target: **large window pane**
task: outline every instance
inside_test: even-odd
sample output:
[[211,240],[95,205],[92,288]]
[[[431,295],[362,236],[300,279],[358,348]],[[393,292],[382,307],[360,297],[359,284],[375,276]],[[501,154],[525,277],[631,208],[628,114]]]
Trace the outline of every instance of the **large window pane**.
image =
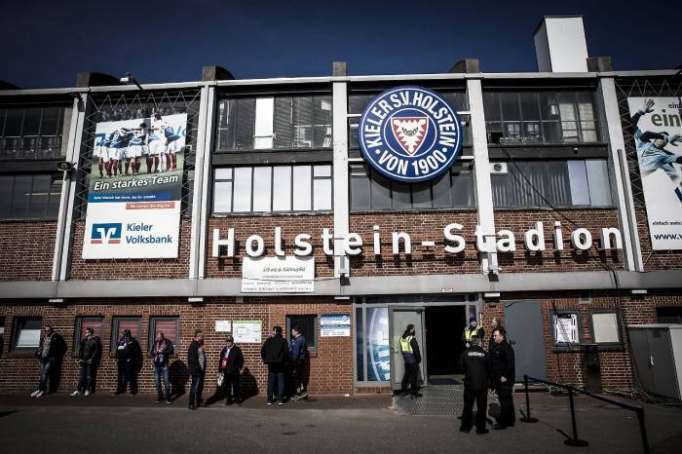
[[254,182],[253,205],[253,211],[258,212],[267,212],[271,211],[271,185],[272,167],[254,167]]
[[29,217],[34,218],[41,218],[46,217],[51,183],[51,175],[36,175],[33,177],[32,188],[30,198]]
[[412,190],[412,208],[432,208],[431,183],[422,183],[413,185]]
[[351,194],[351,210],[368,210],[371,208],[370,201],[370,179],[364,166],[360,165],[353,165],[350,170],[351,172],[351,186],[350,190]]
[[393,182],[391,195],[392,199],[392,208],[398,210],[411,208],[411,202],[410,185],[401,183]]
[[254,147],[256,149],[273,149],[273,127],[274,105],[274,98],[256,98],[256,105]]
[[27,108],[24,113],[24,122],[23,126],[22,135],[29,136],[38,135],[40,130],[41,112],[41,108]]
[[500,97],[502,109],[502,118],[505,122],[510,121],[518,121],[522,119],[520,111],[519,98],[518,93],[500,93]]
[[255,117],[256,111],[256,98],[244,98],[236,100],[234,111],[228,120],[229,122],[233,117],[232,125],[232,129],[234,137],[234,149],[241,150],[246,150],[254,148]]
[[4,189],[0,193],[0,219],[7,219],[12,217],[11,212],[12,214],[13,191],[14,177],[10,176],[0,176],[0,187]]
[[214,185],[214,198],[213,196],[214,205],[213,210],[217,213],[229,213],[231,210],[232,186],[232,181],[216,181]]
[[294,197],[293,206],[293,211],[307,211],[311,210],[311,204],[312,200],[311,195],[311,180],[312,176],[311,171],[311,166],[294,166],[293,171],[293,193]]
[[372,208],[377,210],[390,209],[392,204],[391,201],[391,184],[389,180],[375,172],[371,172],[371,198]]
[[540,120],[540,116],[538,100],[538,93],[524,92],[520,94],[522,117],[525,121],[534,120]]
[[273,185],[275,189],[273,193],[273,211],[291,211],[291,189],[292,185],[291,174],[291,167],[287,166],[277,166],[273,168]]
[[252,171],[252,167],[239,167],[234,169],[234,189],[233,212],[247,212],[251,211]]
[[588,160],[584,163],[586,164],[587,176],[589,187],[589,192],[591,204],[593,206],[608,206],[612,205],[611,189],[608,172],[607,161],[603,160]]
[[433,185],[433,208],[448,208],[452,206],[451,193],[451,189],[450,185],[451,179],[450,172],[447,172],[437,180]]
[[12,207],[13,217],[19,218],[23,218],[27,216],[30,200],[32,185],[32,176],[28,175],[21,175],[15,177]]
[[314,200],[313,207],[314,210],[332,210],[332,179],[315,179],[313,187]]
[[589,189],[586,170],[585,161],[577,161],[573,160],[568,162],[568,169],[571,192],[571,201],[573,205],[590,205]]

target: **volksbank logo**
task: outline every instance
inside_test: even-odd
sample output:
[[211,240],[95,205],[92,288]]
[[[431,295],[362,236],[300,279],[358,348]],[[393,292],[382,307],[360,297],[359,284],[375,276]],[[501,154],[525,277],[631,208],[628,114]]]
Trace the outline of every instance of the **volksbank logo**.
[[122,223],[102,223],[100,224],[93,224],[91,234],[91,244],[120,244],[122,233]]
[[369,104],[362,115],[359,132],[359,140],[364,157],[374,169],[391,179],[406,182],[418,182],[434,179],[447,171],[459,154],[462,144],[461,123],[456,113],[441,96],[432,91],[417,87],[398,87],[382,93]]

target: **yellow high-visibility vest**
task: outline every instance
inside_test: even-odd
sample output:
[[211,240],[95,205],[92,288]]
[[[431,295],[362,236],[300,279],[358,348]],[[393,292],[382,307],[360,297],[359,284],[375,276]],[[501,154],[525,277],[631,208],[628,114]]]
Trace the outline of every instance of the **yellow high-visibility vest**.
[[411,340],[415,337],[413,336],[407,336],[409,337],[403,339],[401,336],[400,340],[400,344],[401,352],[406,353],[413,353],[413,352],[411,344]]
[[465,337],[465,341],[470,342],[472,338],[473,337],[478,334],[479,329],[480,331],[480,326],[475,328],[466,328],[464,333]]

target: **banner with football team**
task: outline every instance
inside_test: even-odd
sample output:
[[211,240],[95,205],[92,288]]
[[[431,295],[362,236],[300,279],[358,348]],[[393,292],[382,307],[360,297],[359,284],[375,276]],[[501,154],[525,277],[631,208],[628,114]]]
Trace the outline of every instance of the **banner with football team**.
[[682,250],[682,106],[679,98],[675,97],[628,98],[629,111],[635,130],[634,137],[642,183],[653,250]]
[[82,258],[87,259],[137,258],[176,258],[178,254],[182,183],[187,114],[162,115],[154,112],[151,117],[96,123],[93,157],[94,162],[89,177],[88,204]]

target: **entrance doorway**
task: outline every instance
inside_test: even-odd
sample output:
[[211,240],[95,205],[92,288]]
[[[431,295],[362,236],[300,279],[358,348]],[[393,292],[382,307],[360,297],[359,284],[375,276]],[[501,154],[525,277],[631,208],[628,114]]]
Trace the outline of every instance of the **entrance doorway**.
[[427,371],[430,384],[450,384],[456,382],[455,375],[462,373],[458,365],[459,358],[464,349],[464,344],[462,340],[462,332],[467,323],[466,306],[461,305],[457,306],[436,306],[426,307],[425,316]]

